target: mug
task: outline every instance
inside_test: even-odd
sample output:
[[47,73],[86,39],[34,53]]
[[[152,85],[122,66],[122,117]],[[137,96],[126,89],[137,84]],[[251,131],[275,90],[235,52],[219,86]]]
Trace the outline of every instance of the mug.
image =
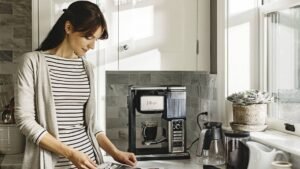
[[273,160],[272,165],[273,168],[271,169],[291,169],[292,165],[290,162],[286,161],[274,161]]
[[142,135],[144,139],[144,141],[154,141],[156,138],[157,132],[158,122],[156,121],[144,121],[140,124],[142,124]]

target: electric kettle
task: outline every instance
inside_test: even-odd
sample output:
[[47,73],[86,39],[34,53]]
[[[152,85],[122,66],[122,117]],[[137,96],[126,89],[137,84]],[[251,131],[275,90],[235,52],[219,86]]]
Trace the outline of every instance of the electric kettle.
[[220,165],[225,164],[224,149],[223,143],[222,140],[222,123],[218,122],[206,122],[205,124],[204,122],[204,127],[201,131],[200,134],[198,144],[196,155],[201,157],[203,165]]

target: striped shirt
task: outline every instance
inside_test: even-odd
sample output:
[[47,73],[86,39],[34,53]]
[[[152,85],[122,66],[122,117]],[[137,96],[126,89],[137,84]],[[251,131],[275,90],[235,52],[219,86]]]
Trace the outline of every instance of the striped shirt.
[[[58,128],[59,132],[59,140],[65,144],[84,153],[89,156],[89,158],[95,161],[95,156],[92,144],[87,135],[86,128],[84,120],[84,110],[85,104],[89,97],[90,91],[90,87],[89,80],[86,73],[83,63],[82,59],[66,59],[61,57],[50,55],[46,55],[46,61],[48,66],[50,77],[52,93],[54,98]],[[54,169],[76,168],[68,159],[60,155]]]

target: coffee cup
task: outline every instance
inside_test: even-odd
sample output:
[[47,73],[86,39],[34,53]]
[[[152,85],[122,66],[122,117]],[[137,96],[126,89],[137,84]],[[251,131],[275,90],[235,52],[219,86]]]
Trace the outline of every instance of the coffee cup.
[[140,124],[142,124],[142,135],[144,139],[144,141],[154,141],[156,138],[157,132],[158,122],[156,121],[144,121]]
[[291,169],[292,165],[290,162],[286,161],[273,161],[272,164],[272,169]]

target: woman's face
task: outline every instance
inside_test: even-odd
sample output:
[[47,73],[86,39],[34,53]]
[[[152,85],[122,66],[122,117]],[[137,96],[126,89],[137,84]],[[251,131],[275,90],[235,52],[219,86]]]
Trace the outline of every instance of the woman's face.
[[84,33],[80,32],[72,32],[68,34],[67,39],[68,42],[71,48],[77,56],[84,56],[89,49],[94,49],[95,43],[101,36],[103,31],[101,27],[98,27],[98,28],[94,33],[93,35],[86,37],[86,35]]

